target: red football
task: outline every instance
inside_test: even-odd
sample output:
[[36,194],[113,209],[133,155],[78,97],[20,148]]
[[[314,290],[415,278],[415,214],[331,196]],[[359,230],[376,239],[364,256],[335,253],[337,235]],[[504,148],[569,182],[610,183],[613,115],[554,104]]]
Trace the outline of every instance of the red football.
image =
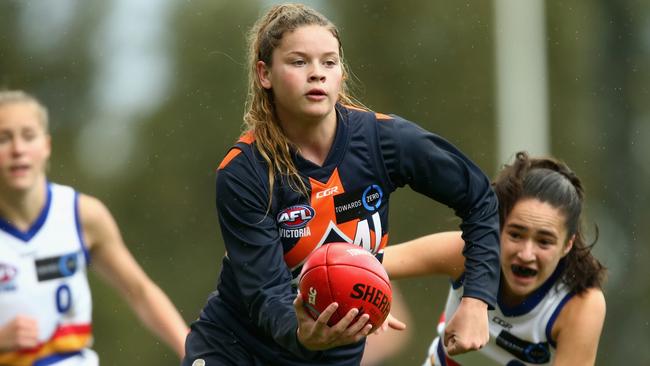
[[392,296],[391,285],[387,274],[381,263],[371,253],[356,245],[345,243],[329,243],[312,252],[304,264],[300,276],[299,289],[303,300],[309,314],[316,319],[325,308],[333,302],[337,302],[339,306],[328,322],[330,326],[334,325],[346,315],[353,308],[359,308],[359,315],[366,313],[370,315],[369,322],[376,328],[383,323],[390,311]]

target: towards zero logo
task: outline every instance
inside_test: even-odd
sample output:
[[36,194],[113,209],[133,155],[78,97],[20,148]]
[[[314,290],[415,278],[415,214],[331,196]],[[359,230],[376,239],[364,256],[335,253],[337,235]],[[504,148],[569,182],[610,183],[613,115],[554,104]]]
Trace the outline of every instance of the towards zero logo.
[[378,209],[381,205],[382,200],[383,196],[383,192],[378,185],[373,184],[365,189],[362,196],[362,203],[365,209],[372,212]]

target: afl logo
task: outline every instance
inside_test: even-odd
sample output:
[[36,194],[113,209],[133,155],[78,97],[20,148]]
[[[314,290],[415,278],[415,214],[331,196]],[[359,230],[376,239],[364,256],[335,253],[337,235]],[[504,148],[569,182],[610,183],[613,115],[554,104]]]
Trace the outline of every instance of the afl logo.
[[297,205],[286,208],[279,213],[276,220],[279,225],[283,228],[288,229],[296,229],[304,227],[314,218],[315,214],[315,210],[311,207],[307,205]]
[[5,285],[10,283],[15,277],[17,273],[17,269],[14,267],[10,265],[2,263],[0,263],[0,285]]

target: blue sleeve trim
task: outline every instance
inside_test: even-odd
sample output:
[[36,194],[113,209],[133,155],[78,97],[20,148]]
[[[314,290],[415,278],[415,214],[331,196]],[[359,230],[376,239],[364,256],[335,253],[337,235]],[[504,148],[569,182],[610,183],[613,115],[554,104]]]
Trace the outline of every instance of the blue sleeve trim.
[[446,355],[443,348],[442,344],[442,340],[439,338],[437,350],[438,357],[441,364],[441,366],[447,366],[446,359]]
[[453,289],[456,290],[462,286],[463,286],[465,278],[465,272],[463,272],[458,279],[450,279],[450,283]]
[[90,265],[91,260],[88,248],[83,236],[83,229],[81,223],[79,208],[79,193],[75,191],[74,200],[75,221],[77,233],[82,251],[83,251],[87,266]]
[[545,332],[548,341],[550,345],[554,348],[556,348],[556,342],[552,338],[552,334],[551,334],[553,326],[560,312],[564,306],[575,294],[574,292],[570,292],[562,299],[552,314],[546,326]]

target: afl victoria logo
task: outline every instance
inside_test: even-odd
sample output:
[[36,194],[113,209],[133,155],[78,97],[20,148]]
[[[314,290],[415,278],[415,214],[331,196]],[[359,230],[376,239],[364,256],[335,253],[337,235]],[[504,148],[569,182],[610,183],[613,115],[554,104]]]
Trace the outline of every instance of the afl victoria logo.
[[0,285],[4,285],[10,283],[15,277],[17,273],[17,269],[14,267],[10,265],[2,263],[0,263]]
[[0,292],[11,291],[16,291],[16,278],[18,273],[18,269],[10,264],[0,263]]
[[304,227],[314,218],[315,214],[315,210],[311,207],[307,205],[295,205],[284,209],[278,214],[276,220],[280,227],[287,229],[296,229]]

